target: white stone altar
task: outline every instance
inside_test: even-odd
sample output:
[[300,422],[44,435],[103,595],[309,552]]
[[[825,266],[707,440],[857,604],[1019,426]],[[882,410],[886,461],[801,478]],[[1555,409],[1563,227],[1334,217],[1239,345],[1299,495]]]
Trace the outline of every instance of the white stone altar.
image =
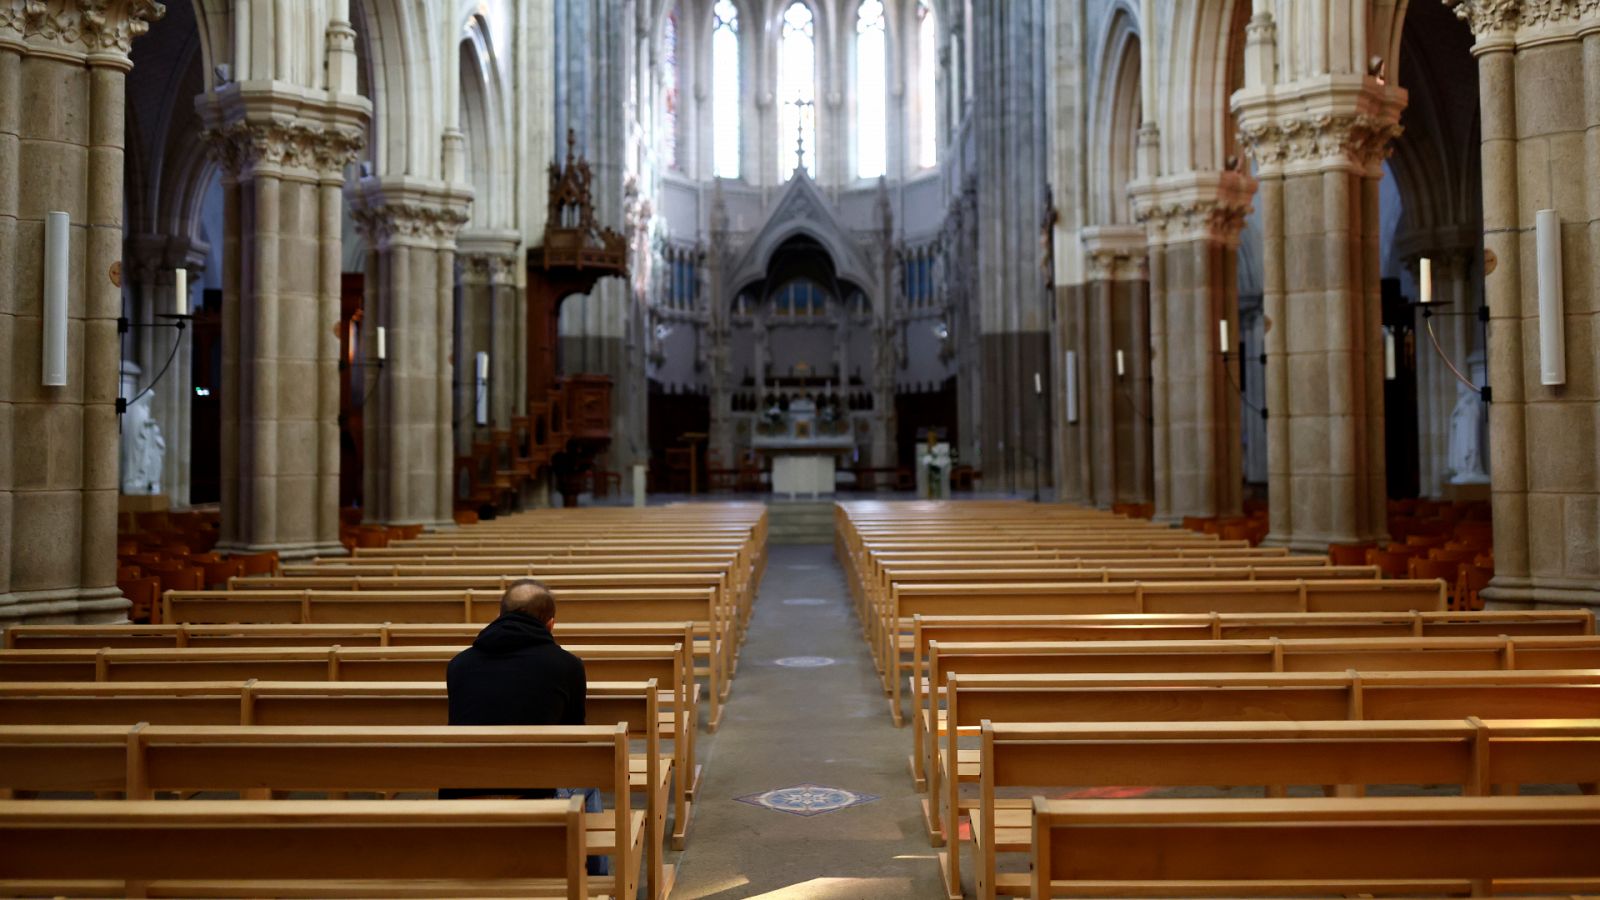
[[821,435],[819,431],[815,406],[810,401],[802,400],[793,403],[787,415],[775,414],[772,419],[782,418],[784,426],[782,433],[758,435],[753,438],[752,447],[772,460],[772,490],[775,495],[787,495],[791,500],[803,495],[814,498],[835,493],[836,462],[839,456],[852,453],[856,447],[850,435]]

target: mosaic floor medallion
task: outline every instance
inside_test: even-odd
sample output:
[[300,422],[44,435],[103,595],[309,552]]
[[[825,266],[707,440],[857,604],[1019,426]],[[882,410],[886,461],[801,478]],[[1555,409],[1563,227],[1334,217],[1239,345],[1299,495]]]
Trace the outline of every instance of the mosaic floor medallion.
[[808,668],[829,666],[835,664],[836,660],[832,658],[821,656],[799,656],[776,659],[774,663],[779,666],[795,668]]
[[783,605],[790,606],[821,606],[826,605],[829,601],[824,598],[792,598],[782,601]]
[[804,817],[814,816],[875,801],[878,797],[842,789],[808,783],[734,798],[738,801],[761,807]]

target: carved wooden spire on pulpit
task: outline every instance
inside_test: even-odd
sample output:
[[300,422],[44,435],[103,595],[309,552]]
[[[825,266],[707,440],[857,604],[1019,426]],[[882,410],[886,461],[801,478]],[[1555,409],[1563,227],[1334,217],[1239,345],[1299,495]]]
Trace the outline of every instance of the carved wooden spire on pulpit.
[[558,326],[561,304],[569,297],[590,293],[602,277],[628,278],[628,239],[613,228],[600,226],[595,214],[592,170],[587,160],[577,155],[575,133],[569,128],[565,164],[551,163],[548,211],[542,245],[528,250],[528,383],[530,438],[544,437],[541,441],[529,440],[524,465],[533,475],[546,465],[554,475],[568,505],[574,505],[584,477],[593,475],[595,458],[609,445],[612,437],[611,397],[613,386],[610,376],[598,374],[562,374]]

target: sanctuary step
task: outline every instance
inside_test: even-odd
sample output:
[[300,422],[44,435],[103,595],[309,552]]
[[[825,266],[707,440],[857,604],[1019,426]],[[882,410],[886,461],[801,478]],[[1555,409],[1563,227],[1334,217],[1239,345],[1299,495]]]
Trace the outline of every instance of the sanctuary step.
[[775,501],[769,504],[768,539],[771,544],[829,544],[833,542],[834,532],[834,517],[832,502],[799,502]]

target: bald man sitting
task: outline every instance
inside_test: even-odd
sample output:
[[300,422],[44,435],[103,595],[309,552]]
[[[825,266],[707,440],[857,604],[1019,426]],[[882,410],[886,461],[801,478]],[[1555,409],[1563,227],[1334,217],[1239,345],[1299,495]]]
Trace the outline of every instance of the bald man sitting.
[[[556,601],[548,587],[534,579],[515,581],[502,596],[500,616],[481,631],[471,646],[452,659],[447,668],[448,711],[450,725],[585,725],[586,676],[582,660],[558,646],[551,632],[556,616]],[[519,789],[463,789],[440,791],[441,799],[483,796],[512,796],[529,799],[554,798],[555,791]]]

